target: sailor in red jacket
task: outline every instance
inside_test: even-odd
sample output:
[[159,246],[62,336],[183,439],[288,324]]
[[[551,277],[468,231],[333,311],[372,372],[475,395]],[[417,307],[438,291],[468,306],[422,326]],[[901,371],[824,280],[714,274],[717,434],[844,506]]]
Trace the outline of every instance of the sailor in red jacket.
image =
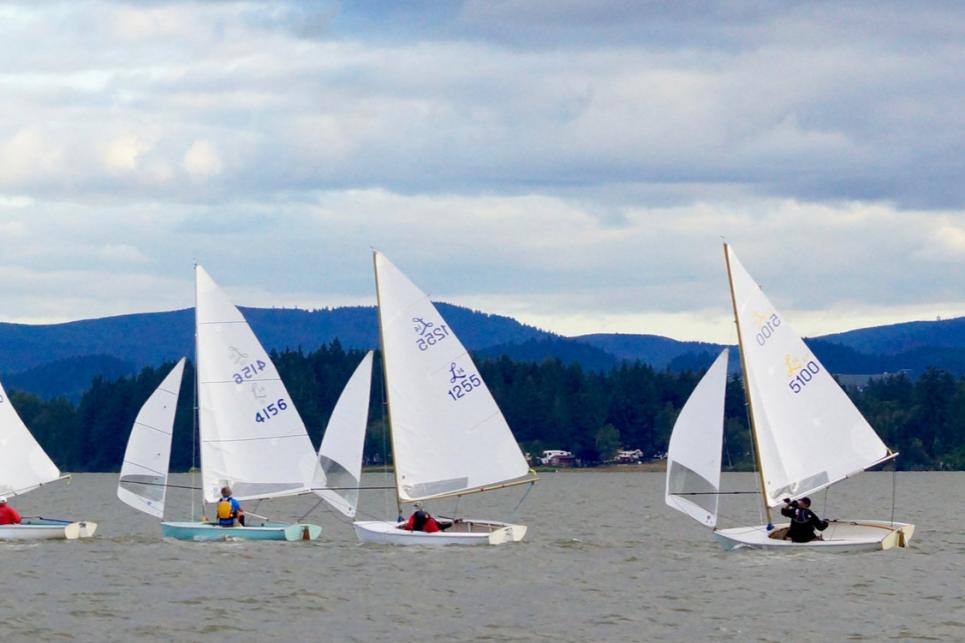
[[429,513],[425,511],[419,505],[415,505],[416,510],[409,518],[404,528],[409,531],[420,531],[428,533],[440,532],[440,528],[437,522]]
[[19,513],[14,508],[9,505],[6,497],[0,496],[0,525],[20,524],[22,519]]

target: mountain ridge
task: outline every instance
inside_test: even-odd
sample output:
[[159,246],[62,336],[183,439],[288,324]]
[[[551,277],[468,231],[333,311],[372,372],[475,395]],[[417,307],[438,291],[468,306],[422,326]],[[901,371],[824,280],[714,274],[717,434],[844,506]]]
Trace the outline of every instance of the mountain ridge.
[[[113,377],[193,354],[194,321],[192,308],[170,311],[139,313],[42,325],[0,323],[0,372],[7,384],[47,397],[59,395],[74,397],[96,376]],[[657,369],[698,370],[705,367],[725,345],[707,342],[679,340],[652,334],[597,333],[566,337],[509,318],[438,301],[438,308],[468,350],[483,358],[499,358],[502,354],[519,361],[539,362],[552,358],[582,366],[585,370],[606,371],[624,361],[642,361]],[[934,365],[960,375],[965,373],[965,317],[945,320],[915,321],[846,331],[805,339],[831,372],[846,374],[907,371],[915,375]],[[349,306],[309,310],[296,308],[240,308],[256,334],[268,350],[300,349],[313,350],[336,339],[347,348],[370,349],[379,344],[375,306]]]

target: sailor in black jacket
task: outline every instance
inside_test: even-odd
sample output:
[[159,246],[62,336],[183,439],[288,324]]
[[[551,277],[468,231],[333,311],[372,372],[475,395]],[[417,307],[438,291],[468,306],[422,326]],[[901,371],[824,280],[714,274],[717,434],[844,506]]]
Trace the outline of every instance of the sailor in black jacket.
[[785,506],[781,508],[781,514],[791,519],[790,526],[786,537],[794,542],[803,543],[816,539],[821,539],[820,535],[814,533],[814,529],[822,531],[828,527],[828,521],[819,519],[810,509],[811,502],[809,498],[805,497],[797,500],[784,499]]

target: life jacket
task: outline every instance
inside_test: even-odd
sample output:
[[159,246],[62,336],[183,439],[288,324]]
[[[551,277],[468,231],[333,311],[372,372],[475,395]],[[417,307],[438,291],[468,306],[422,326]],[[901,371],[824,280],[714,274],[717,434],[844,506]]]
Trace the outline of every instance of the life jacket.
[[220,525],[225,526],[229,526],[234,525],[236,514],[232,506],[231,497],[222,497],[220,501],[218,502],[216,514]]

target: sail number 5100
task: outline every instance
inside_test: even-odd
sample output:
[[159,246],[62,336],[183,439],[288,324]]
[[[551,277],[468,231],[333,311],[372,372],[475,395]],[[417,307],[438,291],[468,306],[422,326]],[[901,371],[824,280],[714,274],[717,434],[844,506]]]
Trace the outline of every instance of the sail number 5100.
[[806,385],[812,380],[814,376],[820,372],[820,366],[814,361],[810,359],[806,364],[788,383],[789,388],[796,394],[801,392]]

